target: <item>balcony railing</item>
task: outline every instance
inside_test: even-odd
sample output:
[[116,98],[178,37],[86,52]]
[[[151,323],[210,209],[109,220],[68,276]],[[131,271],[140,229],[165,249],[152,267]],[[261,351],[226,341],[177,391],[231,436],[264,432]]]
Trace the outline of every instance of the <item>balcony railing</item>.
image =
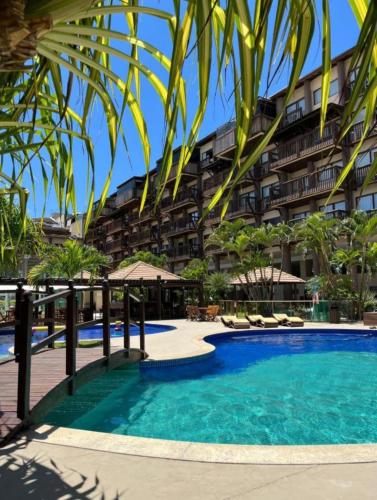
[[322,137],[321,138],[319,126],[312,131],[303,135],[298,138],[285,143],[274,150],[274,154],[276,159],[271,165],[272,168],[277,168],[290,163],[294,163],[303,158],[303,159],[321,152],[326,149],[335,145],[339,127],[336,122],[330,122],[325,125]]
[[192,232],[197,230],[197,220],[191,219],[179,219],[173,222],[165,223],[160,227],[161,234],[167,236],[167,237],[188,232]]
[[299,120],[304,116],[304,111],[301,109],[303,108],[299,108],[295,110],[287,113],[288,112],[285,113],[279,125],[279,128],[283,128]]
[[271,206],[277,206],[297,200],[299,200],[304,197],[314,196],[320,193],[332,190],[341,171],[341,167],[334,166],[323,170],[312,173],[284,183],[272,188],[270,194]]
[[169,258],[173,259],[186,258],[195,258],[199,257],[199,246],[196,244],[184,244],[184,245],[172,247],[168,248],[167,253],[169,257]]
[[339,219],[343,219],[347,217],[348,215],[347,211],[346,210],[336,209],[338,210],[334,210],[325,212],[324,218],[327,219],[334,219],[332,218]]
[[[182,176],[196,177],[199,173],[199,168],[198,164],[193,162],[189,162],[184,168],[182,171]],[[178,170],[178,164],[174,164],[171,169],[168,181],[167,180],[168,183],[173,181],[176,179]]]
[[[356,183],[358,187],[362,186],[364,182],[370,168],[370,165],[367,165],[356,169],[355,172]],[[372,182],[375,181],[377,181],[377,175],[375,175],[372,180]]]
[[127,240],[123,238],[118,238],[118,239],[111,241],[106,242],[106,251],[111,251],[109,252],[120,250],[126,247],[127,245]]
[[230,219],[232,218],[245,216],[246,217],[255,215],[256,212],[258,212],[259,205],[256,199],[244,199],[240,198],[242,199],[232,201],[229,205],[225,218]]
[[224,171],[226,172],[221,172],[212,176],[208,178],[203,181],[203,191],[208,193],[214,191],[224,182],[228,175],[228,172]]
[[161,208],[165,211],[173,210],[177,208],[182,207],[188,204],[196,204],[198,200],[198,189],[194,187],[185,188],[182,186],[180,191],[177,194],[173,201],[173,196],[169,196],[161,200]]
[[123,192],[118,193],[116,197],[116,206],[119,207],[124,205],[132,201],[134,201],[140,199],[142,192],[141,188],[134,188]]

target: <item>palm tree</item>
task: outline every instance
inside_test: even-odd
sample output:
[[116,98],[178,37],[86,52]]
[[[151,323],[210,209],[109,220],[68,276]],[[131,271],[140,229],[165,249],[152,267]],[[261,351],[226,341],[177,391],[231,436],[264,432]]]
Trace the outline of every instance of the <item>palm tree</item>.
[[333,218],[329,219],[325,218],[325,213],[319,212],[311,215],[299,223],[295,225],[293,232],[294,237],[298,242],[296,246],[296,250],[305,256],[312,254],[313,258],[317,258],[319,267],[318,273],[324,275],[330,285],[333,277],[333,273],[331,263],[331,257],[336,247],[337,242],[341,234],[341,225],[338,219]]
[[89,272],[92,278],[98,275],[101,268],[109,266],[109,261],[108,257],[100,253],[96,248],[81,244],[74,240],[68,240],[60,247],[50,245],[46,247],[44,254],[40,263],[35,266],[29,271],[28,278],[29,282],[36,285],[38,282],[47,278],[54,278],[73,279],[85,271]]
[[139,261],[145,262],[150,264],[156,267],[163,268],[167,265],[167,258],[166,254],[156,255],[149,251],[138,251],[133,255],[124,259],[119,265],[119,268],[123,268],[128,266]]
[[[139,4],[138,0],[99,1],[95,0],[18,0],[3,3],[0,39],[0,154],[9,170],[1,168],[0,175],[6,184],[5,192],[17,193],[22,214],[26,217],[27,192],[22,184],[23,174],[29,172],[31,179],[41,178],[47,196],[49,175],[43,159],[48,158],[57,200],[62,211],[75,210],[76,204],[73,147],[80,140],[86,149],[90,167],[87,228],[92,215],[95,185],[95,156],[89,120],[93,106],[100,106],[106,119],[111,156],[106,181],[95,213],[99,214],[105,202],[119,139],[126,142],[123,119],[127,109],[132,117],[143,149],[147,173],[150,161],[149,133],[141,103],[142,78],[152,85],[165,113],[162,164],[159,173],[155,203],[159,203],[172,167],[173,143],[177,130],[184,131],[174,190],[176,195],[183,169],[189,160],[203,121],[210,96],[210,82],[214,77],[221,89],[223,73],[231,73],[234,78],[234,112],[236,120],[236,149],[229,176],[210,202],[209,211],[222,199],[224,214],[237,186],[254,165],[277,129],[296,86],[312,45],[316,44],[315,27],[319,18],[322,28],[323,74],[322,78],[321,131],[325,124],[331,77],[331,21],[328,0],[322,1],[322,16],[316,16],[316,2],[312,0],[256,0],[252,9],[247,1],[192,0],[172,2],[172,7],[149,8]],[[349,100],[342,115],[338,140],[342,140],[355,122],[358,112],[365,107],[366,116],[362,138],[338,182],[337,189],[351,169],[355,159],[374,121],[376,103],[377,57],[375,26],[377,7],[374,1],[342,0],[350,5],[360,26],[360,34],[348,71],[359,69]],[[265,93],[261,85],[261,74],[268,66],[268,88],[282,67],[289,67],[289,85],[280,111],[251,151],[244,153],[251,122],[256,112],[258,96]],[[171,38],[171,49],[168,55],[139,36],[139,26],[146,17],[151,17]],[[198,72],[198,97],[192,122],[188,123],[186,86],[183,76],[187,65],[192,64],[192,56],[196,56]],[[160,67],[155,71],[145,63],[144,53],[153,57]],[[125,77],[116,73],[114,59],[126,64]],[[82,97],[79,105],[73,104],[72,97],[79,86]],[[146,181],[140,209],[144,207],[149,185]],[[371,168],[371,180],[377,168],[377,158]],[[114,18],[124,19],[124,25],[114,24]],[[36,159],[41,162],[40,173],[36,169]]]

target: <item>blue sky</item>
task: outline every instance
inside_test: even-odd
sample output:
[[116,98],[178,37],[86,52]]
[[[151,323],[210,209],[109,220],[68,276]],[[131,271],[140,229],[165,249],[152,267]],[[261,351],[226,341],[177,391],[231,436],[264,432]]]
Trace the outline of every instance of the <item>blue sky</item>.
[[[124,121],[124,128],[127,140],[128,152],[121,144],[119,146],[112,179],[110,192],[114,191],[116,186],[131,176],[146,173],[141,147],[130,115],[126,114]],[[332,55],[335,56],[353,46],[357,40],[358,28],[347,0],[334,0],[330,2],[332,25]],[[154,91],[147,82],[142,81],[141,90],[141,104],[145,114],[149,132],[151,147],[151,169],[161,155],[164,135],[164,125],[162,108]],[[98,106],[93,111],[90,130],[95,147],[96,163],[96,196],[100,193],[108,171],[110,160],[105,122]],[[216,81],[214,77],[211,86],[212,91],[205,119],[199,137],[203,137],[233,117],[232,100],[228,101],[232,82],[226,82],[223,97],[215,93]],[[170,51],[169,34],[163,22],[154,20],[145,16],[140,25],[140,37],[153,44],[169,55]],[[76,144],[74,161],[78,212],[83,212],[86,208],[86,183],[87,161],[81,145]],[[186,80],[189,100],[189,118],[192,118],[197,101],[197,70],[195,57],[190,57],[184,76]],[[318,30],[304,72],[309,72],[321,64],[321,45],[320,34]],[[36,196],[30,200],[29,211],[32,216],[39,216],[43,208],[42,181],[36,175]],[[46,214],[57,211],[57,204],[52,189],[46,204]],[[151,57],[146,56],[143,60],[163,78],[165,74]],[[171,1],[151,0],[144,3],[150,6],[164,7],[167,11]],[[271,87],[271,94],[284,87],[286,83],[286,73]],[[113,69],[121,76],[126,74],[126,64],[114,61]],[[70,104],[76,109],[80,109],[80,93],[77,90]],[[114,23],[114,28],[120,31],[124,29],[123,19]],[[176,146],[180,143],[181,137],[179,132],[176,138]],[[321,2],[318,2],[318,10],[321,11]],[[29,184],[27,178],[24,183]]]

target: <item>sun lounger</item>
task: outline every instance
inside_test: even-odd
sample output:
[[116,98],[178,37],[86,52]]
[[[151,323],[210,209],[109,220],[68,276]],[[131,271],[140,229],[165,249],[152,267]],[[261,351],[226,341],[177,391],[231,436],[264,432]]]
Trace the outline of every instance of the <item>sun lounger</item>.
[[239,318],[233,315],[231,316],[221,316],[221,320],[225,326],[236,329],[245,329],[250,328],[250,324],[245,319]]
[[278,320],[272,317],[265,317],[261,315],[246,315],[246,319],[250,322],[251,325],[266,328],[274,328],[278,327],[279,323]]
[[288,314],[273,314],[274,318],[283,326],[298,327],[302,327],[304,326],[304,322],[300,317],[290,316],[286,315]]

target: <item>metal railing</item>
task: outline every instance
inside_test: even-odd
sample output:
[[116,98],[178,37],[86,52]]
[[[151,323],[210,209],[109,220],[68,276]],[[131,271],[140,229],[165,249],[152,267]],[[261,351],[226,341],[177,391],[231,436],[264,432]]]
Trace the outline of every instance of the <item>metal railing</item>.
[[271,189],[270,197],[272,206],[291,201],[311,194],[315,194],[331,190],[334,186],[341,171],[341,167],[333,166],[320,171],[317,171],[295,179],[282,183]]
[[319,126],[317,127],[309,133],[304,134],[296,139],[287,142],[276,148],[273,153],[277,159],[270,165],[274,168],[297,160],[302,157],[306,157],[321,151],[326,148],[335,145],[336,139],[338,135],[339,126],[336,121],[326,123],[321,137]]

